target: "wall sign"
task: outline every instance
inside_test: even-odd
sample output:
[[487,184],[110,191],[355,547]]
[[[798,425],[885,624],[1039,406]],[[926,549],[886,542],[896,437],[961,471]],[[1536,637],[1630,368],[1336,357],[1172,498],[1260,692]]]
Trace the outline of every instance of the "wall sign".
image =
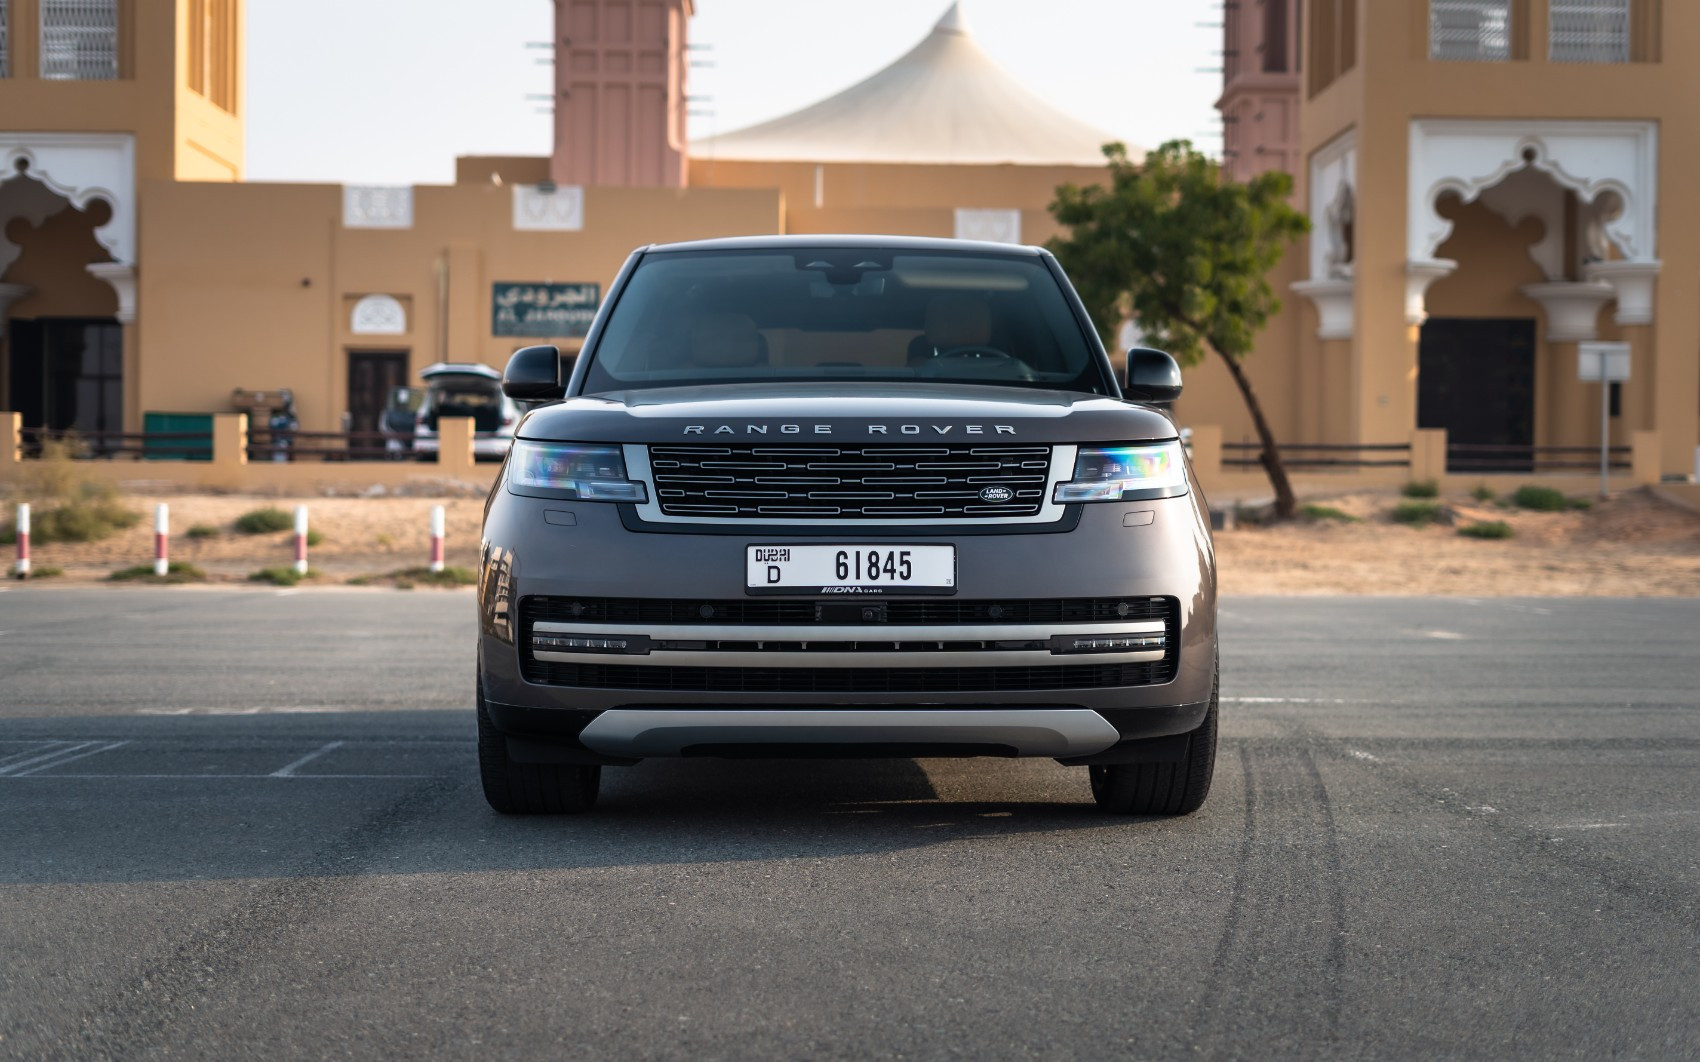
[[595,283],[560,283],[495,282],[492,287],[492,332],[497,336],[558,338],[565,337],[582,338],[587,334],[600,302],[600,285]]

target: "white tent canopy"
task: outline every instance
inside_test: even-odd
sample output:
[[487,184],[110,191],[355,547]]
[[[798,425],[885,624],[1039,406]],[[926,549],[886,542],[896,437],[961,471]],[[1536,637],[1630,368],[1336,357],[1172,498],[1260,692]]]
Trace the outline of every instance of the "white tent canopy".
[[1103,165],[1102,145],[1118,138],[1079,121],[1036,97],[988,57],[969,34],[958,3],[954,3],[924,40],[885,69],[836,95],[791,114],[727,134],[692,142],[692,156],[730,160],[939,164]]

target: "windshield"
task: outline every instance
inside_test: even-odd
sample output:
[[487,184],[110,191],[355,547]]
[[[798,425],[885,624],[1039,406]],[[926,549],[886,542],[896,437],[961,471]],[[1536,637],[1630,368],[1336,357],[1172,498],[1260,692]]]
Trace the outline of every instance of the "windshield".
[[787,250],[668,252],[647,256],[636,269],[611,314],[588,369],[584,393],[750,381],[852,382],[858,380],[956,382],[1109,393],[1109,384],[1059,285],[1040,258],[842,248]]

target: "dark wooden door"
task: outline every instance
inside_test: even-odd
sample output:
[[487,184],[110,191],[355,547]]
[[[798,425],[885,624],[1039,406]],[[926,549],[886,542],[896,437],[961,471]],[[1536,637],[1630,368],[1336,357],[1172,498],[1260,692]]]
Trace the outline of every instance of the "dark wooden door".
[[1535,321],[1531,319],[1430,318],[1422,328],[1419,348],[1418,427],[1447,429],[1449,446],[1481,448],[1449,453],[1448,471],[1531,471],[1535,390]]
[[98,452],[117,440],[101,440],[101,434],[122,432],[122,330],[118,322],[109,318],[43,318],[10,321],[8,339],[10,348],[9,395],[12,407],[23,415],[25,427],[75,432],[87,440]]
[[[377,432],[392,388],[406,386],[408,371],[408,353],[401,352],[350,352],[348,366],[348,410],[350,417],[350,430],[354,432]],[[368,440],[361,445],[376,445],[375,441]]]

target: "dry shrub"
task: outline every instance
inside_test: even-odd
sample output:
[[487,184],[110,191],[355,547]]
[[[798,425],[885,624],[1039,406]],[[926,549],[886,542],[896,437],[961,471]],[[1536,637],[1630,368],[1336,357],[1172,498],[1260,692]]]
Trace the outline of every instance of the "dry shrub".
[[[75,440],[44,442],[41,457],[23,463],[17,498],[32,505],[31,539],[37,543],[98,541],[137,524],[141,515],[125,506],[117,488],[93,475],[75,459],[82,449]],[[16,541],[16,524],[8,523],[3,536],[7,542]]]

